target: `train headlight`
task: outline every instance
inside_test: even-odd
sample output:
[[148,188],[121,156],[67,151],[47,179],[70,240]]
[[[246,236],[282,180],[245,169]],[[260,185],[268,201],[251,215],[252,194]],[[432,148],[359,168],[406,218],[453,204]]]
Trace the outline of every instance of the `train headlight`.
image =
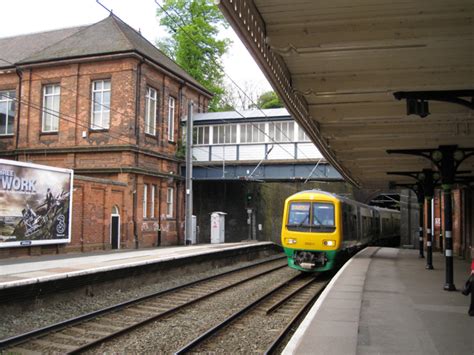
[[286,238],[285,240],[287,244],[296,244],[297,240],[292,238]]
[[334,246],[336,245],[336,241],[334,240],[324,240],[323,243],[325,246]]

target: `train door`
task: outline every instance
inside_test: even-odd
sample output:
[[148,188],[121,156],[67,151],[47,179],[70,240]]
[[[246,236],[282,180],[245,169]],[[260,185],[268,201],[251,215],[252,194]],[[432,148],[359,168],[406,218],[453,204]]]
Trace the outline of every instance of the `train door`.
[[120,247],[120,217],[119,210],[117,206],[113,206],[112,210],[111,219],[111,225],[110,229],[111,243],[112,249],[119,249]]

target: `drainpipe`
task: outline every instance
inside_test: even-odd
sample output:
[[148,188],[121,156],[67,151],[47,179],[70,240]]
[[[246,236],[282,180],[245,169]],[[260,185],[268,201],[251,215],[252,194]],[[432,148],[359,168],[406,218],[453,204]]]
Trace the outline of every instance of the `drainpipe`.
[[[135,104],[135,130],[136,146],[139,147],[139,136],[140,132],[139,127],[140,103],[141,95],[141,73],[142,65],[144,61],[143,57],[137,66],[137,74],[135,87],[136,91]],[[138,249],[139,248],[138,227],[137,217],[138,199],[138,193],[137,189],[138,187],[137,180],[137,176],[138,175],[134,174],[133,193],[133,210],[132,214],[134,235],[135,248]],[[134,164],[137,168],[139,163],[138,156],[138,151],[134,154],[135,158]]]
[[[19,78],[19,98],[17,101],[17,119],[15,145],[15,150],[17,150],[18,149],[19,141],[20,119],[21,108],[22,82],[22,73],[20,69],[16,68],[16,73]],[[16,156],[16,160],[18,160],[18,153]]]
[[133,176],[134,181],[133,184],[133,203],[132,214],[133,228],[134,238],[135,248],[138,249],[139,247],[138,233],[137,222],[137,212],[136,214],[137,206],[137,193],[138,195],[137,186],[137,176],[135,173]]

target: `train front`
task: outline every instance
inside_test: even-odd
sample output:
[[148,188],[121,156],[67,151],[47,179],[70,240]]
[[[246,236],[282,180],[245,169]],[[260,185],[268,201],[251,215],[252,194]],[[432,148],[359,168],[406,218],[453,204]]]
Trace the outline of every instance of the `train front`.
[[282,225],[281,242],[288,259],[289,266],[298,270],[305,271],[324,271],[331,270],[334,266],[337,253],[341,246],[342,242],[340,235],[341,229],[340,206],[340,202],[334,195],[318,191],[307,191],[290,196],[285,202]]

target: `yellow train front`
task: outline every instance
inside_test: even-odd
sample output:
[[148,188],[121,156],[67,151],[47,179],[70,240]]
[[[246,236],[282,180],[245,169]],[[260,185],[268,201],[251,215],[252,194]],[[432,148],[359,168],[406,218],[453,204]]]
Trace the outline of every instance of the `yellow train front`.
[[326,271],[334,268],[340,257],[351,254],[369,243],[377,237],[378,221],[376,209],[370,207],[351,200],[318,190],[310,190],[297,193],[289,197],[285,202],[282,225],[281,242],[288,259],[289,266],[302,271]]

